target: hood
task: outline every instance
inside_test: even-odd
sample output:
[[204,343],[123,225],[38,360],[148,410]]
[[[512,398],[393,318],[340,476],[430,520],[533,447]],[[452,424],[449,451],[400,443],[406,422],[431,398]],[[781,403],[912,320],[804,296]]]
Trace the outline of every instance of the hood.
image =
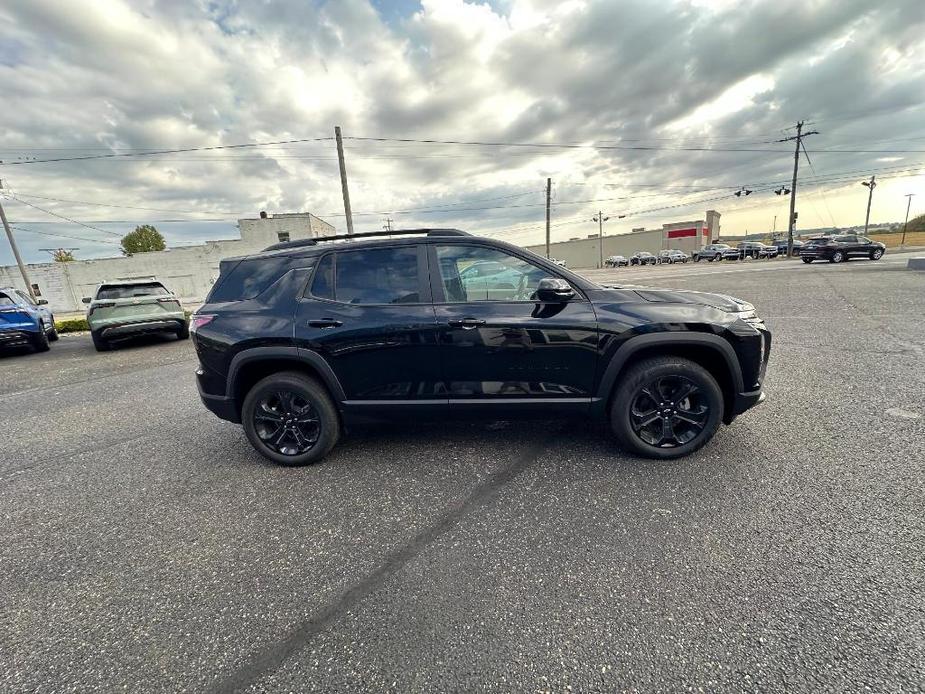
[[649,287],[634,285],[602,285],[605,289],[620,290],[625,295],[628,290],[643,300],[656,303],[693,304],[708,306],[727,312],[742,312],[755,310],[753,305],[740,299],[724,294],[684,290]]

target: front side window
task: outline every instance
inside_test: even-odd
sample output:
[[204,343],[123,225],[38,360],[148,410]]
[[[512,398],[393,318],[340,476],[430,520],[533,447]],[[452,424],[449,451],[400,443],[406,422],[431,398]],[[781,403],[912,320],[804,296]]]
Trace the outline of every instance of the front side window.
[[475,246],[437,246],[437,254],[445,300],[451,303],[462,303],[478,301],[530,301],[541,278],[551,276],[548,271],[500,250]]
[[856,243],[857,241],[856,237],[850,236],[844,236],[837,239],[838,243]]
[[416,303],[420,302],[417,251],[416,247],[399,247],[341,252],[336,254],[334,299],[339,302],[354,304],[391,304]]
[[12,298],[4,293],[0,292],[0,306],[16,306],[16,301]]
[[314,297],[331,300],[334,300],[334,254],[329,254],[322,259],[318,265],[312,282],[311,293]]

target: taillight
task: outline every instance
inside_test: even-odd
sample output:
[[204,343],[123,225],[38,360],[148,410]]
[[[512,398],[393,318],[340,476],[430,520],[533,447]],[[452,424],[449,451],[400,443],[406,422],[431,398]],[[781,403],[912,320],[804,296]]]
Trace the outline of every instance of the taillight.
[[216,316],[212,314],[195,314],[191,316],[190,331],[196,333],[198,329],[212,322]]
[[98,302],[91,305],[88,314],[91,315],[96,309],[109,308],[116,306],[115,302]]

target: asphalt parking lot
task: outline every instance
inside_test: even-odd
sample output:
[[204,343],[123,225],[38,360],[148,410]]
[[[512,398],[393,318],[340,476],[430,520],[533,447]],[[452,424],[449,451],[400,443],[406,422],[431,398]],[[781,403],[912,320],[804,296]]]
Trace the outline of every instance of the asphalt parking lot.
[[365,691],[389,689],[400,691],[914,691],[925,684],[925,273],[906,271],[904,257],[890,254],[882,261],[806,265],[791,261],[647,267],[589,272],[591,278],[730,293],[754,302],[775,334],[764,405],[743,416],[694,456],[667,464],[630,458],[598,425],[550,422],[407,424],[356,430],[320,465],[298,469],[275,468],[254,454],[238,427],[217,420],[201,406],[193,380],[195,361],[190,342],[154,339],[97,355],[87,335],[65,336],[47,353],[0,356],[0,411],[4,439],[0,464],[0,689],[6,691]]

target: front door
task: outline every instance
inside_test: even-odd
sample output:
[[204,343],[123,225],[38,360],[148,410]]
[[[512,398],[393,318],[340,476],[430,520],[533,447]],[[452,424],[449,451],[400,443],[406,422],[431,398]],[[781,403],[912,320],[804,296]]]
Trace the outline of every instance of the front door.
[[539,280],[556,274],[513,253],[473,242],[432,244],[430,252],[432,286],[439,337],[444,384],[451,404],[494,405],[559,405],[566,409],[586,409],[591,397],[596,364],[597,322],[591,303],[576,290],[575,299],[564,303],[541,303],[534,298]]
[[299,302],[295,319],[296,346],[320,354],[336,375],[345,393],[347,406],[371,412],[378,406],[414,401],[418,404],[445,404],[445,396],[437,393],[440,371],[435,320],[426,268],[426,253],[422,247],[410,245],[328,252],[319,259],[305,295]]

